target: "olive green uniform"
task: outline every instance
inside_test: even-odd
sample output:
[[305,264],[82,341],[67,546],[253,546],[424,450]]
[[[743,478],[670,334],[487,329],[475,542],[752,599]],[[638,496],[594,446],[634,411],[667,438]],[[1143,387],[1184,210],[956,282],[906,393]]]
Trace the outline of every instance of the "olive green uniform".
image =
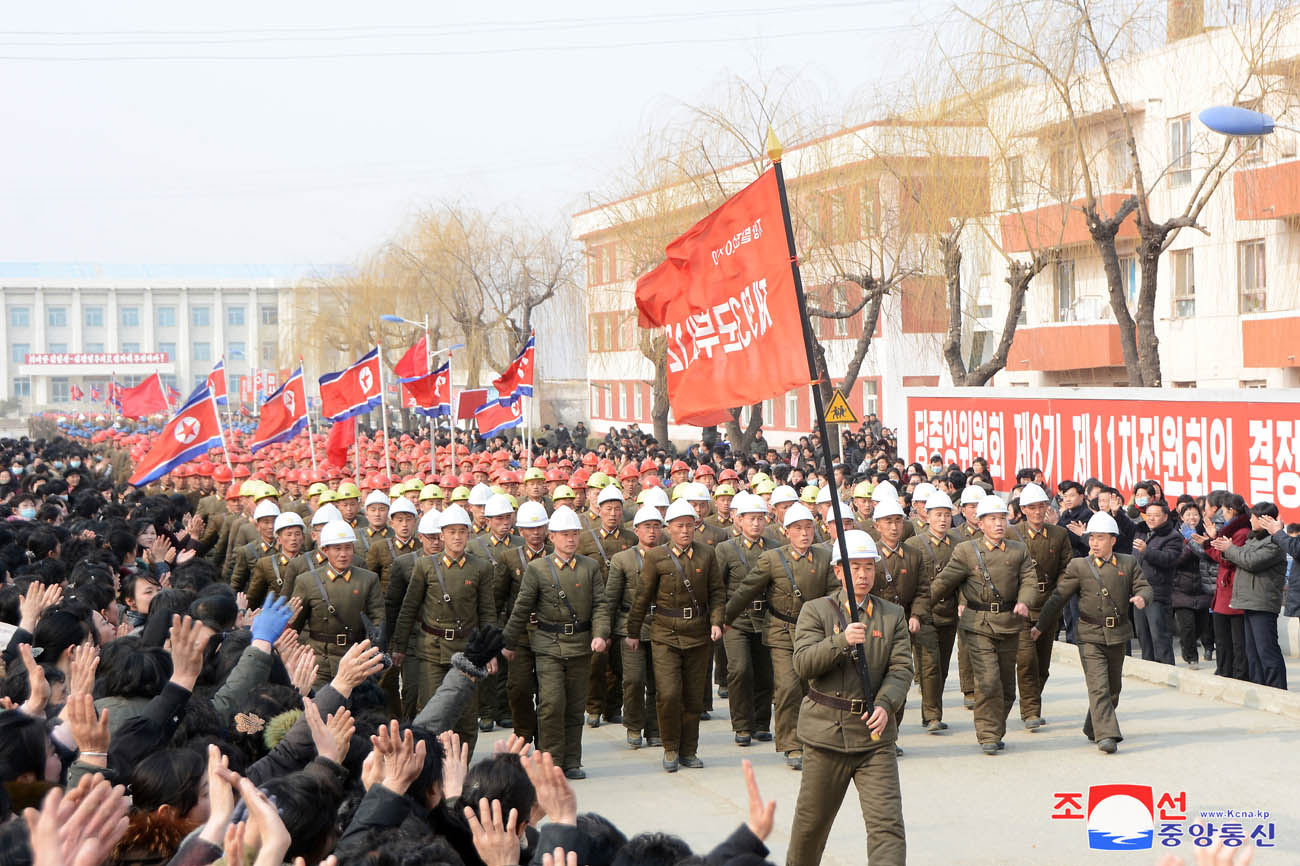
[[[969,657],[969,641],[966,633],[959,628],[957,632],[957,645],[959,676],[959,685],[968,706],[973,708],[975,685],[975,680]],[[972,523],[968,523],[951,528],[950,533],[956,543],[982,537],[982,533],[977,526]],[[960,599],[954,597],[955,604],[960,606]]]
[[237,562],[236,551],[241,547],[259,541],[261,537],[255,524],[245,515],[239,514],[232,520],[223,556],[222,569],[222,581],[233,586],[232,579],[232,574]]
[[295,578],[292,595],[302,601],[302,610],[293,623],[314,651],[319,668],[317,682],[318,687],[327,683],[336,675],[338,662],[351,645],[368,637],[361,619],[363,613],[376,623],[383,618],[383,599],[379,589],[378,577],[373,572],[354,566],[341,574],[337,573],[326,563],[319,565],[313,563],[310,569],[305,569]]
[[[262,540],[259,534],[258,539],[243,545],[235,549],[233,563],[230,576],[230,587],[236,592],[245,592],[249,589],[252,567],[260,559],[275,549],[274,543],[268,543]],[[250,609],[254,606],[250,602]]]
[[724,620],[733,624],[742,614],[752,610],[753,601],[764,599],[767,619],[764,641],[770,651],[774,684],[773,691],[775,748],[781,752],[798,752],[801,748],[797,733],[799,704],[806,692],[806,683],[794,672],[793,661],[795,628],[801,608],[807,601],[827,595],[838,585],[831,571],[829,553],[814,546],[798,558],[789,544],[766,551],[758,559],[756,565],[728,600]]
[[628,617],[628,632],[639,633],[653,604],[655,608],[650,622],[659,727],[665,753],[676,753],[685,758],[697,756],[700,717],[709,687],[707,666],[711,645],[711,626],[722,627],[726,594],[715,553],[711,547],[694,540],[684,551],[671,543],[644,554],[640,587]]
[[[417,540],[415,549],[399,555],[388,568],[385,595],[385,630],[387,638],[386,649],[391,649],[393,632],[417,559],[428,557]],[[400,672],[401,718],[413,718],[420,709],[418,687],[420,664],[414,655],[407,654]]]
[[[452,670],[451,656],[465,649],[470,631],[479,624],[496,625],[491,566],[487,560],[468,553],[455,560],[445,553],[437,556],[417,558],[392,636],[390,651],[405,653],[417,659],[417,705],[422,706],[431,698],[446,675]],[[477,692],[467,702],[454,728],[472,752],[477,740]]]
[[[413,536],[404,543],[391,531],[381,538],[377,535],[371,538],[372,542],[366,554],[366,568],[378,574],[382,593],[385,599],[385,611],[387,617],[388,609],[388,590],[392,569],[397,558],[413,551],[419,547],[419,541]],[[401,694],[401,671],[396,665],[384,672],[379,683],[385,693],[390,716],[396,718],[401,716],[403,705]],[[396,619],[386,619],[385,631],[391,633]]]
[[287,567],[294,557],[286,556],[277,546],[268,551],[255,562],[251,570],[247,591],[248,607],[254,609],[261,608],[268,595],[287,596],[293,591],[294,582],[287,573]]
[[1027,545],[1034,562],[1037,578],[1033,600],[1029,603],[1030,617],[1021,636],[1016,660],[1020,713],[1024,721],[1041,718],[1041,694],[1048,677],[1053,645],[1057,629],[1057,621],[1048,622],[1037,641],[1030,636],[1030,626],[1038,621],[1043,606],[1074,555],[1068,530],[1055,524],[1045,523],[1042,529],[1036,532],[1025,523],[1008,527],[1008,536],[1016,538]]
[[[709,659],[707,678],[721,690],[727,688],[727,672],[728,668],[725,639],[714,643]],[[735,530],[730,526],[725,528],[719,525],[711,523],[706,518],[698,525],[694,540],[710,545],[715,548],[733,536]],[[711,712],[713,708],[713,691],[710,687],[706,692],[705,710]]]
[[1079,620],[1077,626],[1078,649],[1088,692],[1089,708],[1082,730],[1089,740],[1112,739],[1123,740],[1115,713],[1122,685],[1122,671],[1125,654],[1133,633],[1129,612],[1129,599],[1139,595],[1148,604],[1152,602],[1153,592],[1143,575],[1138,560],[1130,555],[1112,554],[1107,560],[1100,560],[1090,555],[1072,559],[1043,607],[1038,626],[1039,630],[1052,635],[1044,626],[1053,626],[1067,600],[1074,595],[1079,596]]
[[[930,575],[923,555],[900,541],[899,548],[893,549],[880,540],[875,567],[874,595],[902,607],[909,621],[915,616],[921,628],[913,634],[909,631],[914,663],[923,656],[927,665],[932,663],[937,667],[937,639],[930,617]],[[922,723],[928,723],[935,711],[934,705],[940,702],[940,696],[932,693],[927,697],[923,689],[922,698]],[[899,727],[902,722],[902,707],[894,720]],[[928,679],[932,681],[938,676],[937,670],[929,672]],[[921,679],[924,684],[928,676],[923,671]]]
[[[514,654],[514,658],[509,661],[506,685],[509,710],[515,734],[528,742],[535,742],[537,734],[537,718],[536,701],[538,690],[536,667],[531,645],[531,634],[533,627],[530,621],[526,635],[515,644],[505,644]],[[553,545],[548,540],[541,550],[533,550],[525,546],[512,549],[504,558],[507,568],[507,580],[496,587],[496,607],[500,612],[501,622],[508,623],[526,571],[530,563],[553,552]]]
[[[621,714],[623,669],[621,646],[613,641],[606,653],[593,653],[586,703],[587,716],[602,717],[608,720],[617,720]],[[577,552],[594,560],[599,567],[601,582],[599,591],[604,594],[612,558],[616,554],[636,546],[638,542],[634,532],[620,527],[611,532],[602,528],[599,521],[580,533]]]
[[935,600],[930,586],[934,577],[947,563],[954,549],[955,541],[949,532],[937,540],[927,528],[903,543],[904,548],[921,554],[923,558],[927,590],[930,594],[929,611],[930,627],[934,635],[934,642],[924,641],[918,643],[914,659],[919,670],[922,701],[922,719],[925,723],[943,720],[942,698],[957,632],[957,601],[954,594],[940,600]]
[[867,637],[859,651],[865,654],[873,702],[891,714],[879,740],[874,740],[862,716],[867,710],[867,702],[857,665],[845,638],[848,602],[841,588],[826,598],[811,599],[801,608],[792,659],[797,674],[808,681],[808,693],[801,702],[797,733],[804,746],[804,765],[787,854],[787,866],[813,866],[821,862],[826,840],[851,780],[857,789],[867,834],[867,862],[873,866],[902,866],[906,861],[906,846],[896,752],[897,725],[894,720],[901,713],[913,675],[907,616],[902,608],[872,595],[861,602],[855,618],[866,625]]
[[963,608],[958,627],[966,634],[975,686],[974,719],[978,741],[982,744],[1000,743],[1005,733],[1005,723],[1015,696],[1015,658],[1025,620],[1013,612],[1014,605],[1032,600],[1037,576],[1027,547],[1021,543],[1004,539],[996,545],[983,537],[958,544],[945,567],[934,579],[932,594],[937,600],[960,591]]
[[[487,677],[479,684],[479,716],[483,727],[489,729],[499,722],[504,728],[513,724],[506,688],[509,674],[509,664],[503,657],[499,662],[498,672]],[[498,595],[498,588],[510,580],[507,561],[510,550],[522,547],[524,543],[520,536],[510,535],[500,538],[490,533],[470,539],[468,551],[489,561],[492,567],[492,582],[494,603]],[[496,609],[497,622],[506,622],[499,605]]]
[[[383,539],[392,536],[392,529],[386,525],[378,529],[373,528],[362,518],[354,527],[357,539],[356,546],[357,556],[368,562],[370,548]],[[364,521],[364,528],[361,527]]]
[[[593,620],[600,615],[606,604],[598,564],[580,553],[565,562],[556,553],[533,560],[526,570],[505,631],[506,645],[517,645],[528,635],[535,662],[538,682],[538,750],[548,752],[565,771],[581,768],[583,715],[591,658]],[[528,634],[530,618],[536,615],[536,623]]]
[[[650,636],[650,623],[646,620],[637,636],[641,643],[635,651],[623,646],[623,723],[630,737],[659,738],[658,717],[655,708],[656,695]],[[593,627],[595,636],[620,641],[628,637],[627,620],[640,586],[643,561],[646,551],[638,545],[613,555],[605,590],[606,602],[603,615],[596,619]]]
[[[773,676],[771,653],[763,643],[765,599],[757,598],[730,625],[723,637],[726,648],[726,684],[733,732],[744,735],[771,730]],[[750,572],[756,567],[759,557],[770,547],[764,536],[752,541],[742,536],[736,536],[717,546],[716,550],[728,599],[732,598]]]

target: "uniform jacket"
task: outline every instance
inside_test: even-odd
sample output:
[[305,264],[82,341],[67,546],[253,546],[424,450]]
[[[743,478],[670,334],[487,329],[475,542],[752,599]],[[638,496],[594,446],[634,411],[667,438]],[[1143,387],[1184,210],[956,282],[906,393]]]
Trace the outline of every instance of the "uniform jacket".
[[271,552],[275,546],[273,542],[269,544],[261,539],[260,535],[256,540],[243,545],[235,549],[230,578],[230,587],[236,592],[243,592],[248,589],[250,580],[252,567],[256,561]]
[[464,650],[470,630],[480,624],[497,624],[490,562],[467,552],[455,561],[446,553],[435,556],[417,558],[396,624],[392,630],[391,651],[410,652],[423,659],[448,666],[453,654]]
[[[923,556],[926,591],[929,595],[928,610],[931,623],[936,626],[951,626],[957,623],[957,602],[955,594],[936,601],[933,596],[932,585],[933,579],[946,565],[957,543],[951,530],[936,542],[928,527],[902,543],[904,548],[915,551]],[[879,585],[879,573],[877,579]]]
[[1237,567],[1231,597],[1231,607],[1246,611],[1259,611],[1276,614],[1282,609],[1286,570],[1285,552],[1267,535],[1262,532],[1258,534],[1252,533],[1243,546],[1229,548],[1221,553],[1224,558]]
[[[874,703],[888,711],[890,718],[879,741],[873,741],[861,714],[824,706],[805,696],[800,706],[797,733],[802,743],[838,752],[863,752],[882,747],[892,748],[898,734],[894,718],[903,708],[913,677],[912,651],[906,615],[901,607],[871,594],[857,616],[867,627],[867,639],[859,651],[865,651],[869,680],[875,690]],[[861,679],[842,629],[840,615],[848,623],[846,597],[841,587],[827,597],[812,599],[801,609],[795,640],[793,659],[794,670],[813,689],[827,695],[852,700],[865,698]]]
[[527,567],[533,560],[553,552],[553,546],[549,540],[544,543],[542,550],[536,552],[529,550],[526,544],[512,548],[502,556],[505,569],[505,580],[498,583],[494,588],[495,595],[494,601],[501,624],[508,623]]
[[[657,610],[651,618],[651,641],[656,644],[686,649],[710,644],[710,626],[722,627],[726,595],[720,568],[713,548],[694,540],[686,550],[678,551],[673,543],[658,547],[646,554],[643,561],[641,585],[628,617],[628,632],[639,634],[653,604],[659,609],[677,609],[694,611],[689,618],[670,616]],[[679,573],[674,556],[682,569]]]
[[730,538],[733,533],[731,527],[724,528],[703,520],[696,529],[695,540],[715,547]]
[[[595,637],[628,637],[627,625],[628,617],[641,585],[642,564],[645,555],[639,545],[614,555],[611,561],[609,576],[605,589],[606,603],[603,614],[597,617],[594,624]],[[650,640],[650,624],[647,618],[637,636],[641,640]]]
[[766,599],[767,620],[765,642],[769,646],[793,650],[795,629],[801,607],[812,599],[828,595],[838,584],[830,569],[830,554],[814,545],[801,557],[796,558],[792,546],[787,545],[763,552],[753,569],[731,596],[726,605],[724,622],[734,622],[757,599]]
[[[293,595],[303,600],[302,611],[293,623],[295,627],[308,632],[304,637],[315,641],[310,632],[330,635],[347,634],[349,643],[367,638],[361,616],[363,612],[375,626],[382,624],[384,613],[384,602],[376,573],[354,565],[342,576],[333,576],[333,569],[327,563],[316,567],[314,572],[306,569],[295,578]],[[328,610],[331,603],[335,609],[334,614]]]
[[[499,594],[500,587],[510,581],[508,561],[511,549],[522,547],[524,543],[522,537],[512,534],[499,539],[490,532],[471,538],[467,547],[467,551],[487,560],[492,567],[492,588],[494,601]],[[500,617],[500,607],[497,607],[498,622],[505,622]]]
[[[555,553],[532,561],[524,573],[519,592],[505,630],[506,646],[519,646],[527,633],[533,654],[562,658],[580,658],[590,654],[594,620],[605,615],[606,601],[598,566],[593,560],[578,553],[565,563]],[[571,626],[570,632],[551,630],[550,626]],[[537,615],[536,627],[528,629],[530,615]]]
[[260,608],[268,594],[273,593],[279,596],[284,596],[293,592],[294,578],[287,573],[289,564],[293,558],[286,555],[277,547],[269,550],[254,563],[251,570],[247,588],[248,607],[250,610]]
[[900,541],[899,547],[892,551],[881,541],[877,547],[879,555],[875,562],[875,578],[873,594],[902,607],[908,618],[915,616],[922,624],[930,624],[930,578],[926,565],[924,555]]
[[[1129,616],[1129,599],[1137,594],[1150,603],[1153,598],[1152,590],[1143,575],[1140,563],[1132,555],[1113,553],[1110,558],[1099,563],[1093,556],[1074,558],[1044,607],[1037,624],[1040,630],[1054,622],[1057,615],[1071,596],[1078,595],[1080,619],[1076,625],[1078,641],[1110,645],[1128,643],[1134,633]],[[1106,626],[1108,616],[1112,618],[1113,626]],[[1089,563],[1098,570],[1095,576]],[[1100,622],[1087,622],[1084,617]]]
[[1033,601],[1028,604],[1032,615],[1036,616],[1054,588],[1073,556],[1073,548],[1068,530],[1060,526],[1045,523],[1043,529],[1035,532],[1025,523],[1008,526],[1007,536],[1023,543],[1028,547],[1034,563],[1037,579]]
[[[771,547],[765,536],[761,536],[756,541],[750,542],[743,535],[733,537],[716,546],[715,550],[722,573],[724,587],[729,601],[749,574],[756,567],[759,557]],[[731,627],[745,633],[760,633],[764,627],[766,599],[755,599],[746,610],[741,612],[736,619],[730,622]]]
[[[966,605],[959,617],[959,628],[993,637],[1019,633],[1025,628],[1025,620],[1015,614],[1013,610],[1016,603],[1030,603],[1036,592],[1037,574],[1027,547],[1019,542],[1005,540],[991,548],[987,538],[982,537],[958,544],[945,567],[932,582],[932,597],[937,600],[960,591],[958,603]],[[995,613],[989,608],[995,603],[999,604],[1000,610]],[[989,587],[990,582],[998,589],[997,596]]]
[[611,558],[617,553],[637,545],[637,539],[633,531],[620,527],[606,533],[598,519],[592,526],[584,529],[579,533],[577,553],[585,556],[595,561],[600,571],[602,590],[607,579]]
[[397,558],[420,548],[419,536],[413,535],[406,543],[399,540],[394,532],[381,540],[376,538],[367,551],[365,559],[366,568],[379,575],[381,588],[386,596],[392,567]]

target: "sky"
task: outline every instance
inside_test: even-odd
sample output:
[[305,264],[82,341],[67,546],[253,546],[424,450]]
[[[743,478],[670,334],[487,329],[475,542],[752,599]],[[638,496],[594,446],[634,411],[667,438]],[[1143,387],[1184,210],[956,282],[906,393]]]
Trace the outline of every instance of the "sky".
[[[757,76],[778,68],[799,75],[829,106],[867,106],[878,83],[905,74],[948,4],[932,0],[667,0],[651,5],[589,0],[450,4],[393,0],[380,4],[227,2],[218,21],[191,4],[168,2],[18,4],[6,9],[6,33],[0,37],[0,105],[0,261],[46,262],[343,264],[357,260],[395,236],[419,210],[447,203],[520,212],[548,224],[561,223],[611,184],[651,126],[689,104],[710,103],[732,75]],[[869,120],[855,107],[844,122]]]

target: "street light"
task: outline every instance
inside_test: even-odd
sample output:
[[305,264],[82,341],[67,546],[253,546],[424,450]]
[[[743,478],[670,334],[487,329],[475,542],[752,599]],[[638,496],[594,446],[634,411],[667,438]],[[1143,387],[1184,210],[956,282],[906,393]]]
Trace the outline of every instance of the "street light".
[[1270,115],[1237,106],[1214,106],[1201,111],[1198,116],[1201,123],[1211,130],[1226,136],[1245,137],[1268,135],[1279,129],[1294,131],[1300,131],[1293,127],[1279,124]]

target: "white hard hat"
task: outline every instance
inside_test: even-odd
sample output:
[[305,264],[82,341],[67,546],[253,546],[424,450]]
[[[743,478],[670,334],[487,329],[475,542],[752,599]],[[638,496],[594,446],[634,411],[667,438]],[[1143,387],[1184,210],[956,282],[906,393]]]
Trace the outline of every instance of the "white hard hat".
[[263,499],[256,507],[254,511],[253,517],[255,521],[269,517],[275,517],[280,514],[280,510],[274,501],[267,499]]
[[597,499],[597,504],[601,505],[607,502],[612,501],[623,502],[625,498],[618,486],[614,484],[611,484],[602,489]]
[[1097,512],[1092,515],[1089,520],[1086,527],[1086,533],[1094,533],[1109,534],[1119,536],[1119,528],[1114,518],[1109,514],[1105,512]]
[[[850,560],[861,559],[876,559],[878,555],[876,546],[872,538],[867,532],[860,530],[847,530],[844,534],[844,541]],[[837,563],[841,561],[840,545],[837,543],[832,546],[832,562]]]
[[390,499],[381,489],[375,489],[365,498],[364,506],[367,508],[373,505],[377,505],[390,506]]
[[441,535],[440,512],[430,510],[421,516],[417,528],[418,534],[429,535]]
[[1023,507],[1029,505],[1048,502],[1049,498],[1043,488],[1037,484],[1031,482],[1024,486],[1020,494],[1020,506]]
[[935,486],[929,482],[921,482],[914,488],[912,496],[912,501],[921,503],[923,507],[928,507],[925,504],[928,499],[936,490]]
[[663,523],[663,518],[660,512],[656,507],[649,505],[643,505],[636,513],[633,520],[633,525],[637,526],[643,523],[653,521]]
[[572,509],[562,508],[556,510],[549,519],[548,527],[550,532],[581,531],[581,522],[577,514]]
[[481,506],[485,506],[488,502],[493,494],[489,486],[483,483],[478,483],[471,489],[468,501],[469,505]]
[[796,522],[802,520],[813,521],[813,516],[810,510],[801,502],[796,502],[789,507],[784,515],[783,526],[787,528]]
[[653,506],[661,509],[668,508],[670,504],[667,492],[661,487],[653,487],[644,491],[644,497],[643,504]]
[[767,506],[760,496],[749,493],[736,494],[738,495],[734,498],[732,507],[734,512],[738,514],[750,514],[755,513],[762,514],[766,514],[768,510]]
[[708,489],[703,483],[693,482],[688,484],[682,498],[692,502],[705,501],[710,501],[712,497]]
[[390,519],[393,515],[404,513],[416,515],[417,513],[414,503],[405,497],[399,497],[390,504],[389,514]]
[[1001,514],[1005,515],[1007,512],[1007,506],[999,496],[991,495],[987,495],[980,499],[977,508],[977,518],[981,518],[987,515],[996,514]]
[[333,520],[326,524],[322,529],[319,543],[322,548],[329,546],[355,543],[356,537],[353,527],[343,520]]
[[900,503],[896,499],[877,503],[872,514],[873,521],[889,517],[905,517],[903,509]]
[[[856,521],[855,513],[847,503],[840,499],[839,503],[840,521]],[[830,522],[834,520],[834,511],[828,511],[826,517],[827,521]]]
[[693,521],[699,518],[694,508],[687,499],[683,498],[673,503],[669,508],[665,517],[665,521],[668,522],[684,517],[690,517]]
[[292,511],[285,511],[277,516],[274,525],[274,532],[278,533],[282,529],[290,527],[306,528],[300,515]]
[[325,503],[318,508],[313,515],[311,522],[311,526],[322,526],[329,522],[343,519],[341,513],[333,503]]
[[520,528],[535,528],[547,526],[549,521],[545,508],[541,503],[529,500],[522,503],[519,508],[516,519],[516,526]]
[[440,513],[440,528],[445,528],[452,525],[460,525],[468,527],[472,526],[472,522],[468,513],[458,504],[453,504]]
[[486,502],[484,506],[484,517],[495,517],[508,515],[514,513],[514,508],[509,500],[505,495],[499,494],[493,494]]
[[899,498],[897,490],[889,481],[882,481],[873,488],[871,498],[873,502],[895,501]]
[[964,506],[970,504],[978,504],[986,495],[982,487],[974,483],[965,485],[962,491],[960,498],[960,505]]
[[942,491],[936,490],[924,501],[924,506],[927,511],[938,508],[953,510],[954,506],[948,494]]
[[831,501],[831,486],[828,484],[818,490],[816,501],[817,505],[828,503]]
[[798,501],[798,495],[792,486],[783,484],[776,487],[769,498],[772,505],[776,505],[788,502],[794,502]]

